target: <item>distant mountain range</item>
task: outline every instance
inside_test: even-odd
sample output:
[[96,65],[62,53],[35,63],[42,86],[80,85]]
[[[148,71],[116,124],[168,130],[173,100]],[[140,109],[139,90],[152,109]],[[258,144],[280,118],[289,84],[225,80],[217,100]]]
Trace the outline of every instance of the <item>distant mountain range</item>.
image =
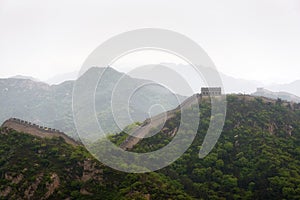
[[[167,63],[163,63],[158,65],[148,65],[142,66],[142,69],[134,71],[130,73],[133,77],[139,77],[160,82],[162,79],[163,83],[167,81],[164,78],[166,74],[173,79],[170,84],[173,84],[173,88],[177,88],[177,93],[182,94],[186,96],[191,96],[191,93],[186,94],[186,90],[183,86],[182,78],[190,84],[193,90],[199,93],[200,89],[199,85],[204,86],[206,80],[198,75],[194,69],[190,66],[181,64]],[[219,71],[219,74],[223,84],[225,94],[237,93],[250,94],[255,92],[257,88],[263,87],[275,92],[280,92],[282,91],[290,93],[300,97],[300,80],[296,81],[286,84],[276,84],[266,85],[258,81],[241,79],[230,76],[223,73]],[[210,73],[208,72],[212,70],[209,68],[199,66],[201,72]]]
[[[73,121],[72,102],[72,96],[74,81],[67,81],[57,85],[49,85],[45,83],[33,81],[29,79],[23,79],[10,78],[6,79],[0,79],[0,124],[7,119],[13,117],[19,118],[45,126],[58,129],[65,132],[71,136],[76,138],[76,134],[75,125]],[[105,76],[101,82],[104,86],[96,90],[95,97],[95,106],[98,119],[101,123],[102,128],[105,132],[110,133],[119,132],[122,127],[119,128],[114,119],[113,114],[110,108],[111,96],[115,84],[120,77],[125,76],[122,86],[127,92],[126,88],[133,88],[151,82],[146,80],[132,78],[111,68],[105,71]],[[179,104],[172,94],[160,89],[149,86],[140,91],[131,99],[130,110],[132,119],[136,121],[142,121],[149,117],[149,110],[152,105],[159,103],[163,105],[168,110],[176,107]],[[97,68],[95,67],[90,69],[81,76],[79,80],[87,84],[98,79],[104,68]],[[115,108],[115,112],[122,111],[124,105],[120,105]],[[151,116],[164,111],[160,110],[152,110]],[[85,121],[87,128],[89,125],[89,116],[87,116]],[[83,90],[82,97],[85,104],[85,95]],[[186,97],[180,96],[181,101]]]
[[282,91],[286,92],[291,93],[298,96],[299,98],[300,96],[300,80],[297,80],[290,83],[286,84],[273,84],[275,85],[266,86],[266,88],[271,90],[274,91]]
[[9,78],[16,79],[26,79],[31,80],[37,82],[42,82],[40,80],[30,76],[16,75],[17,76],[13,76]]
[[77,71],[73,71],[75,72],[72,72],[61,74],[56,75],[45,81],[44,82],[50,85],[57,85],[62,83],[66,81],[75,80],[76,80],[78,76],[78,72]]
[[[196,93],[200,93],[201,87],[205,86],[207,81],[204,76],[204,74],[212,74],[210,78],[214,78],[215,71],[210,68],[199,66],[200,70],[200,76],[194,68],[190,66],[181,64],[164,63],[157,65],[149,65],[141,66],[140,69],[134,70],[128,73],[134,77],[140,77],[162,83],[163,84],[167,82],[174,88],[176,93],[181,94],[186,96],[190,96]],[[255,91],[257,87],[261,87],[263,84],[255,81],[251,81],[247,80],[239,79],[226,75],[222,73],[219,73],[223,84],[225,94],[234,93],[245,93],[249,94]],[[170,78],[166,78],[167,74]],[[219,86],[218,84],[213,86]],[[189,92],[192,90],[194,92]],[[189,86],[186,85],[189,84]]]
[[286,101],[300,103],[300,97],[297,96],[286,92],[273,92],[269,90],[262,88],[258,88],[256,92],[251,95],[265,97],[273,99],[281,99]]
[[[164,63],[157,65],[146,65],[143,69],[143,74],[141,71],[137,70],[129,73],[133,78],[137,78],[156,81],[161,82],[164,78],[167,72],[169,77],[172,77],[172,80],[164,80],[163,83],[167,82],[172,85],[178,90],[175,92],[184,96],[191,96],[192,94],[186,92],[181,83],[182,78],[188,81],[191,85],[193,90],[197,91],[199,94],[200,90],[199,85],[204,85],[204,81],[198,78],[193,70],[189,70],[190,67],[186,65],[170,63]],[[220,76],[222,80],[224,88],[224,92],[228,94],[233,93],[242,93],[251,94],[255,92],[257,88],[263,87],[271,91],[278,92],[287,92],[300,97],[300,80],[296,80],[290,83],[282,84],[273,84],[267,85],[260,82],[259,81],[242,79],[233,77],[220,72]],[[50,85],[57,85],[62,83],[66,81],[76,80],[78,76],[78,71],[68,72],[70,73],[59,74],[43,82],[44,82]],[[41,81],[32,77],[19,75],[10,78],[25,79],[29,79],[37,82]],[[165,69],[168,68],[175,70],[175,73]],[[208,69],[202,68],[204,70]]]
[[[31,77],[17,76],[6,79],[0,79],[0,123],[11,117],[19,118],[53,128],[59,129],[76,138],[76,132],[75,125],[73,121],[72,102],[72,96],[74,81],[63,80],[67,77],[62,75],[60,80],[62,83],[55,85],[50,85],[39,81]],[[97,89],[95,97],[97,117],[100,122],[102,127],[105,132],[114,133],[120,131],[119,124],[114,121],[114,116],[110,108],[111,94],[114,88],[114,82],[117,82],[123,75],[123,95],[126,95],[130,89],[140,85],[152,83],[153,82],[148,80],[158,81],[163,84],[168,84],[172,85],[174,93],[181,94],[180,101],[182,102],[186,96],[191,96],[191,93],[183,87],[182,78],[189,80],[194,91],[200,93],[200,88],[204,86],[203,81],[197,79],[192,71],[187,70],[185,65],[163,64],[178,72],[172,74],[165,68],[148,65],[143,72],[136,71],[126,75],[111,68],[105,72],[105,77],[102,82],[103,87]],[[279,98],[289,101],[300,102],[298,95],[300,96],[300,81],[296,81],[289,84],[281,85],[273,85],[265,87],[266,89],[255,92],[256,89],[263,85],[258,82],[234,78],[221,73],[220,75],[222,79],[224,87],[226,93],[242,93],[251,94],[255,96],[262,96],[275,99]],[[130,112],[134,121],[142,121],[149,117],[149,109],[152,116],[164,111],[160,110],[150,109],[153,104],[164,104],[165,110],[169,110],[179,105],[173,94],[155,86],[149,86],[139,92],[139,95],[132,99],[130,107]],[[92,68],[82,75],[79,80],[87,84],[98,79],[98,75],[102,73],[103,68]],[[89,121],[90,116],[86,116],[85,121],[86,130],[90,126]],[[124,112],[124,107],[129,105],[120,105],[115,111],[120,111]],[[82,91],[83,103],[85,102],[84,97],[88,91]],[[129,124],[125,119],[121,128]],[[164,77],[175,77],[175,79],[169,79]],[[202,70],[209,70],[204,68]]]

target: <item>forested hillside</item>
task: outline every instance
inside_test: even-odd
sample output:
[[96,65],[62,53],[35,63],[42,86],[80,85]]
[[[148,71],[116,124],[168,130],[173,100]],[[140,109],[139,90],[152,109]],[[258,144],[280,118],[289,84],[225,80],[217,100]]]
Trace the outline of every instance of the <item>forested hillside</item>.
[[0,199],[99,199],[114,199],[118,200],[123,199],[159,199],[163,200],[168,199],[191,199],[183,190],[183,186],[177,182],[160,173],[140,174],[129,174],[116,171],[109,168],[103,165],[96,160],[81,146],[72,146],[66,143],[62,138],[44,139],[2,128],[0,131]]
[[[300,104],[292,104],[279,100],[275,101],[257,97],[230,95],[227,99],[228,105],[226,123],[222,134],[216,146],[204,160],[197,157],[209,124],[210,114],[210,101],[202,101],[199,105],[201,114],[198,134],[190,148],[175,162],[169,166],[158,171],[144,174],[129,174],[117,171],[103,165],[93,158],[82,146],[76,147],[67,144],[60,138],[43,139],[1,128],[0,141],[0,196],[4,199],[16,199],[24,197],[28,199],[65,199],[69,197],[73,199],[300,199]],[[160,148],[168,143],[174,137],[168,133],[174,130],[179,123],[180,113],[168,121],[162,131],[153,137],[141,140],[131,151],[140,152],[148,152]],[[122,133],[111,137],[112,141],[118,144],[126,138],[126,134]]]
[[[203,101],[199,104],[201,115],[201,120],[197,136],[192,145],[182,157],[170,166],[159,171],[159,172],[183,184],[186,192],[190,195],[197,199],[300,199],[300,104],[292,104],[279,100],[275,101],[264,98],[257,98],[249,96],[228,95],[227,98],[228,105],[225,126],[222,134],[217,144],[211,153],[203,159],[199,159],[198,154],[209,124],[210,110],[210,105],[208,101]],[[175,129],[179,123],[180,117],[180,112],[178,116],[167,122],[164,129],[160,133],[153,137],[144,139],[133,148],[132,151],[139,152],[149,152],[160,148],[169,143],[172,138],[168,133]],[[124,133],[112,138],[117,144],[126,137]]]

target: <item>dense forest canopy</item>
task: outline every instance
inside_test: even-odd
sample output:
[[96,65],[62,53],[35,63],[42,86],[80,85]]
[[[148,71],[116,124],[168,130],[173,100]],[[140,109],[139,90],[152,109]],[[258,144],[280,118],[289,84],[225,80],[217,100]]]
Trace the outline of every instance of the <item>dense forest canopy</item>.
[[[178,160],[170,166],[159,171],[159,172],[181,183],[188,194],[198,199],[286,199],[300,199],[300,104],[289,103],[281,100],[274,101],[264,98],[246,96],[228,95],[227,100],[228,104],[226,120],[223,132],[217,144],[211,153],[203,159],[199,159],[198,153],[201,146],[209,124],[210,114],[210,106],[209,102],[203,102],[199,104],[201,120],[197,136],[188,151]],[[167,122],[165,126],[169,132],[162,131],[154,137],[144,139],[131,150],[135,152],[147,152],[156,150],[168,144],[172,138],[168,133],[178,126],[180,119],[180,112],[177,117]],[[124,132],[120,134],[112,137],[114,142],[118,143],[126,137]]]
[[[300,199],[300,104],[295,104],[282,101],[268,101],[264,98],[233,95],[227,95],[227,102],[228,106],[225,125],[221,137],[211,153],[203,159],[199,159],[198,154],[208,127],[210,118],[210,103],[204,101],[199,104],[200,112],[200,124],[196,138],[188,150],[175,162],[169,166],[158,171],[144,174],[129,174],[117,171],[105,166],[93,158],[82,146],[76,147],[69,145],[59,138],[43,139],[1,128],[0,141],[0,196],[5,199],[16,199],[25,195],[35,199],[47,198],[52,199],[64,199],[68,197],[72,199],[224,199]],[[154,136],[142,140],[129,151],[140,152],[151,152],[164,146],[172,140],[173,135],[169,134],[177,127],[180,119],[180,111],[177,116],[167,121],[164,128]],[[118,145],[128,137],[125,133],[120,133],[109,138]],[[98,141],[93,148],[100,148],[101,141]]]

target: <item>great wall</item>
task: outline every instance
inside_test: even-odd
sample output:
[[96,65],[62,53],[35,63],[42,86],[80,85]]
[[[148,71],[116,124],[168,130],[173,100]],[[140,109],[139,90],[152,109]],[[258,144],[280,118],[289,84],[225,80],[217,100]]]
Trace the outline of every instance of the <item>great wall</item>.
[[[143,124],[132,132],[130,136],[127,137],[125,141],[121,143],[120,147],[124,150],[129,150],[131,149],[145,137],[150,132],[152,128],[158,127],[160,124],[164,124],[164,122],[173,118],[176,116],[176,112],[182,110],[180,109],[185,109],[190,107],[195,104],[197,104],[203,99],[202,95],[198,94],[196,94],[182,102],[178,107],[172,110],[166,112],[145,120]],[[172,135],[176,134],[177,130],[177,127],[176,130],[171,131]]]
[[[165,114],[160,114],[150,119],[145,120],[143,124],[132,132],[121,144],[120,147],[124,150],[130,150],[145,137],[149,133],[152,128],[154,128],[163,123],[167,120],[169,120],[175,116],[176,111],[180,111],[181,108],[185,109],[190,107],[194,104],[196,103],[200,103],[202,101],[210,101],[211,96],[212,97],[217,98],[222,98],[223,95],[220,93],[220,89],[216,88],[219,92],[212,95],[208,94],[204,95],[200,94],[196,94],[193,96],[187,99],[183,102],[176,108],[166,112],[167,116],[165,120],[165,118]],[[253,101],[257,99],[257,97],[249,95],[238,95],[237,98]],[[263,102],[270,104],[275,104],[277,100],[264,97],[259,97],[261,98]],[[288,106],[289,104],[292,108],[294,103],[290,103],[285,101],[283,101],[283,105]],[[171,135],[172,135],[176,134],[177,130],[178,129],[174,130],[170,130]],[[291,135],[291,127],[287,127],[288,135]],[[198,102],[194,100],[197,98]]]
[[[181,103],[178,107],[174,109],[145,120],[140,127],[136,128],[131,135],[127,137],[124,142],[120,144],[120,148],[127,150],[131,149],[145,137],[149,133],[151,129],[156,127],[165,122],[165,120],[169,120],[175,116],[176,111],[180,111],[181,108],[190,108],[193,104],[198,103],[204,100],[210,100],[210,95],[195,94],[194,96],[187,99]],[[15,118],[10,118],[3,123],[1,127],[16,130],[16,131],[30,134],[34,136],[45,138],[61,137],[68,143],[77,146],[82,144],[76,141],[62,132],[56,129],[40,126],[36,124],[30,122]],[[258,98],[250,95],[243,95],[241,94],[236,97],[246,100],[254,100]],[[260,97],[263,102],[270,104],[275,104],[277,100],[264,97]],[[283,105],[294,107],[294,103],[290,102],[283,101]],[[217,98],[224,96],[220,93],[218,93],[211,96]],[[176,134],[176,131],[172,130],[172,135]],[[198,102],[194,100],[197,98]],[[291,135],[291,133],[288,134]]]
[[46,127],[42,126],[23,120],[15,118],[10,118],[3,123],[1,127],[4,128],[12,129],[16,131],[29,134],[38,137],[45,138],[62,137],[65,141],[67,143],[76,146],[80,145],[80,143],[76,141],[62,132],[56,129]]

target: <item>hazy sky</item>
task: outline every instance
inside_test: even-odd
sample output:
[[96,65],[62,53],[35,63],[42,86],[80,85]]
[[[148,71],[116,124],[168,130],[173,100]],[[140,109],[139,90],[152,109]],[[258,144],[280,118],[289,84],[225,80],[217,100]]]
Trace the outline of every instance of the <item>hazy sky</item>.
[[202,46],[215,63],[219,70],[235,77],[271,82],[289,82],[296,79],[300,79],[300,0],[225,0],[211,1],[153,0],[149,1],[129,0],[66,1],[62,0],[41,1],[35,0],[0,0],[0,77],[6,77],[18,74],[34,76],[42,80],[48,79],[54,75],[78,70],[88,55],[99,45],[110,37],[129,30],[148,27],[162,28],[176,31],[185,35],[192,39]]

